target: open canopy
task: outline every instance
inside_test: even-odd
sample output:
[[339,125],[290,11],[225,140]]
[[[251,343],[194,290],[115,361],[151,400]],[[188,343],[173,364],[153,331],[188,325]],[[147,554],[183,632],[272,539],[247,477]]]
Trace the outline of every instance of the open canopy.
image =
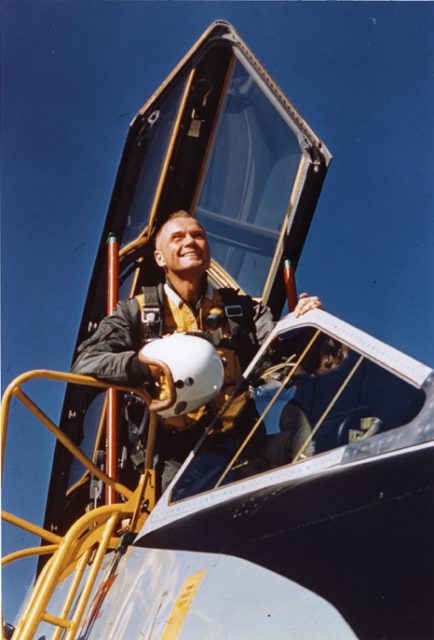
[[209,28],[136,116],[131,125],[121,161],[91,284],[82,327],[87,329],[89,320],[98,321],[105,306],[105,243],[109,233],[115,233],[122,245],[122,295],[135,294],[140,286],[161,279],[162,273],[153,265],[151,240],[156,230],[173,211],[183,209],[198,217],[207,230],[220,279],[229,278],[251,294],[270,304],[276,316],[280,314],[285,299],[280,267],[284,256],[297,265],[331,156],[326,148],[279,89],[229,24],[217,21]]
[[[77,341],[77,345],[90,336],[106,312],[106,241],[111,232],[120,242],[120,298],[138,295],[142,286],[155,284],[163,278],[163,272],[155,265],[152,255],[154,233],[172,212],[183,209],[198,217],[208,233],[213,260],[209,276],[217,286],[234,285],[268,303],[277,319],[286,300],[281,268],[284,258],[290,258],[294,267],[298,262],[331,157],[328,151],[229,24],[220,21],[211,25],[139,112],[130,126],[97,256]],[[60,426],[75,442],[81,443],[90,457],[97,455],[97,433],[101,433],[103,401],[93,402],[95,392],[71,385],[67,390]],[[67,491],[76,480],[77,470],[72,470],[70,456],[60,446],[56,448],[48,500],[45,527],[57,526],[64,510]]]

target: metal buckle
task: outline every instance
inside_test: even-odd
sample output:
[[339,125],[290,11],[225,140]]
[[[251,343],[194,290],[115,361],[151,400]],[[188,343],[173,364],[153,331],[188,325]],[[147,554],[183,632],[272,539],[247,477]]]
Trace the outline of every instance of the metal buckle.
[[146,326],[158,324],[161,322],[161,318],[160,311],[159,307],[142,307],[142,321]]
[[225,311],[227,318],[238,318],[243,316],[243,310],[241,305],[230,305],[225,307]]

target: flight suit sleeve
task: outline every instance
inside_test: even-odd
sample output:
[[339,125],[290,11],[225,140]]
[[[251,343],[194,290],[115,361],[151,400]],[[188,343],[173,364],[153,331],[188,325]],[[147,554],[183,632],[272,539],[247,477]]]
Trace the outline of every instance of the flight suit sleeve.
[[119,302],[112,315],[105,317],[100,323],[94,334],[80,345],[78,349],[78,355],[72,367],[72,373],[92,376],[102,381],[118,385],[137,386],[143,384],[150,376],[148,367],[138,360],[137,353],[141,345],[141,335],[139,311],[139,307],[135,299]]

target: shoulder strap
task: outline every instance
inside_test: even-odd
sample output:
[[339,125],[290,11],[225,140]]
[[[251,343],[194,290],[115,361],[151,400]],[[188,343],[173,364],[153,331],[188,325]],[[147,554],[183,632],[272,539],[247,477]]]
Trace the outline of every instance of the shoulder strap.
[[228,287],[217,289],[224,307],[226,318],[228,322],[231,332],[234,337],[244,333],[244,335],[254,333],[254,312],[252,302],[250,297],[245,295],[239,294],[235,289]]
[[163,293],[163,286],[161,283],[156,286],[146,286],[142,287],[142,293],[135,297],[140,307],[141,333],[143,342],[150,340],[157,337],[161,337],[163,329],[164,310]]
[[254,318],[254,306],[251,297],[246,295],[240,294],[232,288],[227,287],[218,290],[228,324],[231,334],[230,342],[237,354],[243,368],[248,364],[256,351],[258,347]]

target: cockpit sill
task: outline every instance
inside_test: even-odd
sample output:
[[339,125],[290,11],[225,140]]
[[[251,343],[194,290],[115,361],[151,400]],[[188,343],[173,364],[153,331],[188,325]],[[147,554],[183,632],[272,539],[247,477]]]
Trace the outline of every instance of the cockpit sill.
[[194,495],[172,501],[173,489],[192,461],[201,443],[189,456],[145,523],[137,537],[137,541],[147,534],[175,521],[207,508],[222,504],[240,496],[245,496],[247,500],[259,492],[273,493],[273,488],[291,483],[351,467],[368,464],[373,460],[394,457],[434,446],[434,372],[430,368],[322,310],[310,311],[308,318],[297,318],[291,313],[279,322],[244,374],[247,378],[275,338],[288,330],[307,326],[322,330],[369,359],[424,393],[426,397],[424,404],[416,416],[406,424],[368,438],[355,441],[322,453],[270,470]]

